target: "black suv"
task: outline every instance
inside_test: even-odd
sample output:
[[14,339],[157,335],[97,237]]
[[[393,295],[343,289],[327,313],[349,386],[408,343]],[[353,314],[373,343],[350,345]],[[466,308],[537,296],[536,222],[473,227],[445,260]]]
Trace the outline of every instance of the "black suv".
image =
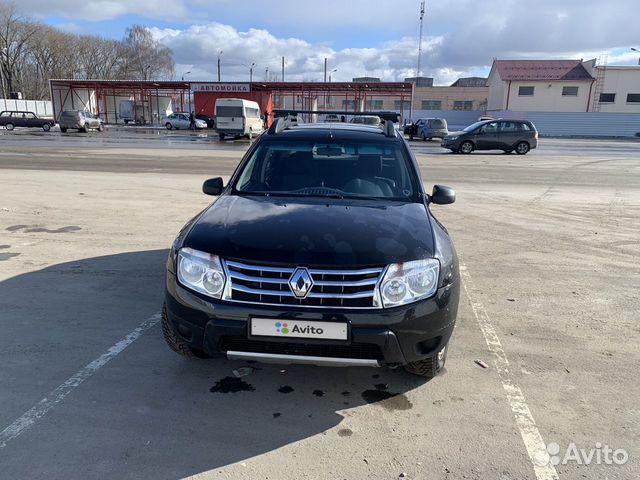
[[431,215],[429,204],[449,204],[455,201],[455,191],[437,184],[430,195],[424,191],[417,163],[402,135],[388,122],[385,129],[347,124],[316,124],[288,127],[281,118],[250,147],[226,187],[220,177],[205,181],[203,193],[220,197],[183,227],[171,249],[167,264],[166,295],[162,323],[165,340],[174,351],[187,356],[225,356],[232,359],[325,365],[404,366],[411,372],[432,378],[442,369],[456,318],[460,285],[457,256],[447,230]]
[[449,133],[442,141],[441,146],[455,152],[468,154],[475,150],[502,150],[508,153],[515,152],[522,155],[537,147],[538,133],[534,125],[530,121],[516,120],[500,120],[479,121],[458,132]]

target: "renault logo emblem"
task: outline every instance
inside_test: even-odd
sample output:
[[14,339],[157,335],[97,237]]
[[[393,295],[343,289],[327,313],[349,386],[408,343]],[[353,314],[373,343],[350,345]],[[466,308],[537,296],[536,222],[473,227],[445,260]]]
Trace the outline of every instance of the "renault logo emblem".
[[310,274],[307,269],[302,267],[297,267],[291,276],[288,283],[292,292],[296,298],[302,299],[306,297],[311,290],[313,286],[313,280]]

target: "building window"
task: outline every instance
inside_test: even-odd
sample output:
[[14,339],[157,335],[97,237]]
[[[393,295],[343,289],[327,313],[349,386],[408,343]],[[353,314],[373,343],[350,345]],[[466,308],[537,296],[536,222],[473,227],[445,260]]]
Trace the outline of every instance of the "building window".
[[366,103],[366,109],[369,110],[381,110],[383,107],[383,100],[367,100]]
[[640,103],[640,93],[631,93],[627,95],[627,103]]
[[472,110],[473,108],[473,101],[454,101],[453,106],[453,110]]
[[351,110],[355,111],[356,107],[356,101],[354,100],[342,100],[342,108],[345,110]]
[[442,104],[441,100],[422,100],[422,110],[442,110]]
[[615,103],[615,98],[616,94],[614,93],[601,93],[599,98],[599,102],[602,103]]
[[410,100],[405,100],[401,102],[400,100],[395,100],[394,103],[394,109],[398,111],[402,109],[404,111],[409,111],[410,109],[411,104]]
[[533,96],[534,94],[534,87],[532,86],[520,86],[518,91],[518,95],[521,96]]
[[562,96],[577,96],[579,87],[575,86],[564,86],[562,90]]

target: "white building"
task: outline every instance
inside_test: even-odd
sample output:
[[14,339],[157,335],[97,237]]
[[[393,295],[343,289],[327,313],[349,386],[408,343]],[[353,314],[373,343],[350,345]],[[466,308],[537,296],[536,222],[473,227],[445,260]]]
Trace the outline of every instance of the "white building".
[[580,60],[494,60],[488,80],[489,89],[487,111],[545,112],[591,112],[595,111],[615,113],[640,113],[640,66],[596,66],[594,60],[584,62]]
[[601,74],[604,79],[603,84],[596,93],[594,86],[594,93],[592,107],[593,111],[620,113],[640,113],[640,66],[606,66],[604,67],[596,67],[594,75],[598,78]]
[[595,79],[589,72],[593,65],[576,60],[494,60],[488,79],[489,92],[487,110],[492,111],[510,110],[515,111],[575,112],[585,112],[589,110],[592,90]]

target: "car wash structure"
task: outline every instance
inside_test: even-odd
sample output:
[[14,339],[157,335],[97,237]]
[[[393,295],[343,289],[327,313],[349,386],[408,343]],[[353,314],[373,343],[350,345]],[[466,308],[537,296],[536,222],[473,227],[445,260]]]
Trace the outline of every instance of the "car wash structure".
[[259,104],[268,125],[272,123],[276,111],[304,112],[306,121],[317,121],[318,115],[334,113],[346,116],[367,113],[375,114],[385,99],[393,100],[401,119],[411,119],[413,83],[402,82],[220,82],[77,80],[62,80],[50,80],[51,96],[55,119],[65,110],[84,110],[94,113],[107,123],[130,123],[160,125],[163,117],[173,112],[192,112],[214,117],[216,100],[220,98],[237,98],[255,101]]

